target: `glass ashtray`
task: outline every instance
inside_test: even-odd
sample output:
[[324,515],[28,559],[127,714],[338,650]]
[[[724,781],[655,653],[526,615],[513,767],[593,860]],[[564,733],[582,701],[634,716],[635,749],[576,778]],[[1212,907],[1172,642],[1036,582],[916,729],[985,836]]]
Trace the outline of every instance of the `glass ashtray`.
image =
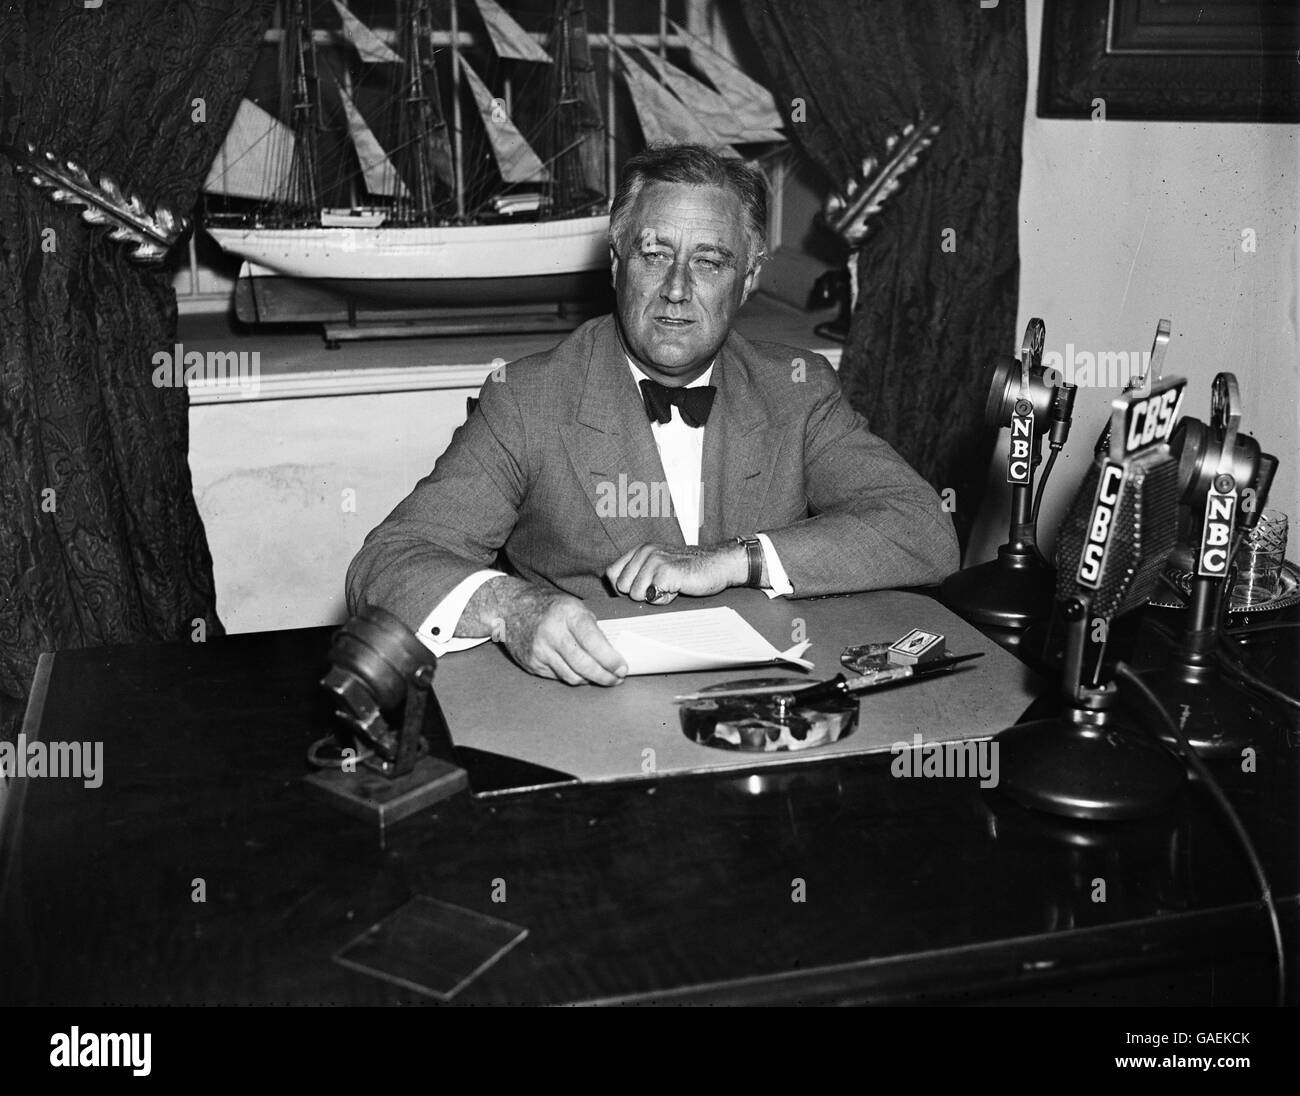
[[842,651],[840,659],[842,666],[856,674],[863,675],[890,668],[898,664],[891,663],[889,658],[890,642],[846,646]]
[[[716,749],[747,752],[786,752],[807,750],[829,745],[847,737],[857,725],[859,705],[857,697],[835,697],[810,704],[801,704],[791,696],[774,694],[755,697],[722,697],[714,699],[704,696],[680,705],[680,717],[683,733],[693,742]],[[789,678],[754,678],[722,683],[703,689],[700,693],[763,688],[792,684],[797,686],[811,683]]]
[[[1300,568],[1288,561],[1284,561],[1279,574],[1277,593],[1272,598],[1247,605],[1239,598],[1234,590],[1229,599],[1228,612],[1233,615],[1266,613],[1290,607],[1300,602]],[[1168,568],[1164,573],[1183,595],[1180,600],[1164,583],[1159,583],[1147,602],[1151,605],[1159,608],[1184,609],[1189,599],[1193,572],[1179,568]]]

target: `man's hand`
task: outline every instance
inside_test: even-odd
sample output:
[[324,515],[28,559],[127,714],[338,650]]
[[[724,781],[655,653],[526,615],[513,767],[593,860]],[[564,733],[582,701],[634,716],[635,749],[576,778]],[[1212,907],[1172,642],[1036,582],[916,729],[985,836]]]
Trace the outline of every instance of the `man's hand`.
[[504,576],[485,582],[466,607],[457,634],[491,634],[523,668],[539,676],[558,679],[572,685],[591,683],[607,686],[621,684],[627,672],[626,662],[605,637],[591,611],[577,598],[554,591],[545,590],[516,578]]
[[605,573],[617,591],[637,601],[650,601],[657,605],[667,605],[678,595],[705,596],[719,592],[731,586],[742,585],[748,580],[748,562],[744,546],[733,543],[708,547],[643,545],[623,555],[608,567]]

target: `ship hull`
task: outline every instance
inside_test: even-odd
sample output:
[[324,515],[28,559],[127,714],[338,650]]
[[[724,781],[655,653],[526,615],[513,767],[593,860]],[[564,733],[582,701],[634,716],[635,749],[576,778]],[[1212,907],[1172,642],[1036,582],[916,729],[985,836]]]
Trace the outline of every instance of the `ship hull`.
[[609,263],[607,236],[609,217],[601,216],[550,221],[461,226],[362,228],[346,227],[281,229],[208,226],[207,231],[224,250],[249,262],[254,272],[311,280],[344,281],[362,288],[367,296],[388,294],[382,283],[435,283],[468,283],[545,278],[608,271]]
[[534,317],[544,305],[550,312],[583,316],[609,311],[613,303],[608,271],[484,279],[396,279],[374,280],[335,278],[300,279],[245,262],[235,286],[235,315],[244,323],[343,322],[429,319],[444,310],[478,310],[484,315],[524,315],[530,308]]

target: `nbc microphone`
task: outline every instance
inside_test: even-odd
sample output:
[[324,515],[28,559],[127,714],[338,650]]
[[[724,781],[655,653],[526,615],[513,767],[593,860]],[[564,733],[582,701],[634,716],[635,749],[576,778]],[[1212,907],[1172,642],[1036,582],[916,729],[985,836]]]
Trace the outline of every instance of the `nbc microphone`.
[[1252,527],[1263,507],[1278,461],[1261,450],[1257,440],[1240,430],[1241,399],[1235,375],[1221,372],[1212,383],[1210,423],[1184,416],[1171,439],[1171,451],[1179,463],[1180,495],[1178,543],[1170,559],[1167,577],[1172,588],[1189,590],[1173,643],[1143,647],[1141,657],[1146,684],[1169,709],[1182,712],[1181,728],[1190,746],[1205,757],[1238,754],[1247,742],[1273,731],[1284,731],[1288,721],[1276,703],[1223,673],[1219,614],[1230,591],[1234,548],[1239,534]]
[[[943,602],[963,617],[979,625],[1022,630],[1049,617],[1052,605],[1053,571],[1037,545],[1037,522],[1039,509],[1056,457],[1068,438],[1076,385],[1056,382],[1055,371],[1042,365],[1045,324],[1035,317],[1027,324],[1018,359],[1001,358],[994,361],[985,411],[985,427],[996,432],[1007,426],[1010,432],[1006,479],[1011,488],[1011,516],[1007,543],[1000,546],[995,560],[966,568],[948,577],[941,585],[939,596]],[[1035,471],[1041,460],[1042,435],[1048,434],[1051,453],[1034,495]]]

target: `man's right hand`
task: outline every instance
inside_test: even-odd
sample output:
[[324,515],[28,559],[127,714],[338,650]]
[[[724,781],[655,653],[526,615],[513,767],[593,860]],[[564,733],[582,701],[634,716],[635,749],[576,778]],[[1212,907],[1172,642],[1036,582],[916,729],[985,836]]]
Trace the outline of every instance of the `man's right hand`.
[[517,663],[530,672],[574,685],[593,683],[606,686],[620,685],[627,673],[626,663],[601,631],[593,614],[580,599],[558,592],[543,589],[517,578],[502,575],[483,584],[466,607],[456,634],[491,634],[493,639],[503,644]]

